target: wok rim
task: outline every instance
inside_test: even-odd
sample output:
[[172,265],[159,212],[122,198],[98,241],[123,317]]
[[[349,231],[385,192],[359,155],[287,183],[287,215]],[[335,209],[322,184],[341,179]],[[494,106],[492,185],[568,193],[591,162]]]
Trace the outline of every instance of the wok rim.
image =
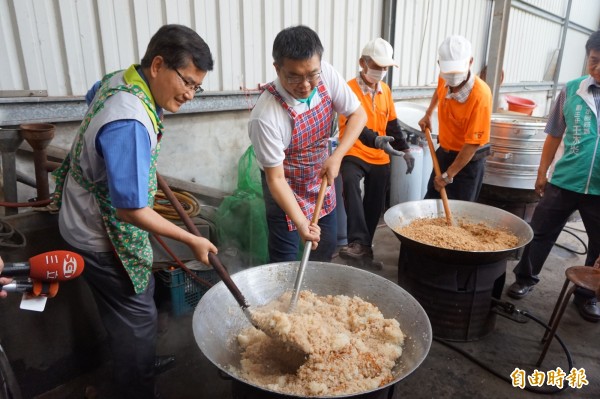
[[[448,200],[451,211],[453,203],[476,208],[493,208],[494,211],[506,217],[519,224],[528,234],[523,237],[517,237],[521,240],[518,245],[512,248],[492,251],[468,251],[439,247],[412,239],[397,232],[395,228],[403,227],[409,224],[418,217],[414,217],[403,224],[395,224],[391,222],[392,215],[398,209],[411,206],[416,203],[427,204],[432,203],[436,203],[438,209],[442,209],[442,199],[422,199],[424,200],[409,201],[397,204],[389,208],[384,215],[384,222],[392,231],[403,245],[405,242],[410,249],[425,249],[436,258],[442,257],[445,261],[455,258],[469,262],[481,262],[481,259],[490,259],[489,263],[502,260],[509,256],[512,252],[520,249],[527,245],[533,238],[533,231],[530,225],[521,218],[507,211],[490,205],[467,201],[457,200]],[[444,217],[443,214],[438,213],[437,217]],[[457,216],[453,213],[455,220]]]
[[[349,269],[355,272],[371,275],[403,293],[408,301],[405,305],[415,306],[418,314],[423,316],[419,323],[423,322],[424,331],[418,332],[425,338],[422,342],[423,352],[421,358],[415,361],[408,367],[396,364],[401,373],[388,383],[374,389],[362,391],[350,394],[331,396],[310,396],[310,398],[322,399],[333,398],[350,398],[375,392],[385,389],[401,381],[411,375],[424,361],[427,357],[431,348],[433,337],[432,327],[429,317],[419,302],[407,291],[395,282],[371,272],[347,265],[323,262],[309,261],[306,267],[306,273],[310,272],[310,268],[318,268],[323,266],[340,268],[341,272]],[[227,290],[224,283],[220,281],[208,290],[201,298],[194,312],[192,324],[194,336],[198,347],[206,358],[217,368],[235,380],[262,391],[291,398],[306,398],[302,396],[273,390],[252,383],[240,377],[233,371],[228,368],[233,365],[222,365],[205,352],[194,327],[197,321],[203,316],[201,311],[203,304],[209,301],[218,290]],[[231,276],[237,284],[243,278],[246,273],[257,273],[257,270],[265,270],[282,265],[299,265],[300,262],[280,262],[256,266],[236,273]],[[403,347],[403,354],[408,345],[416,345],[414,337],[406,335]],[[398,320],[399,312],[392,317],[402,323],[410,324],[411,320]],[[227,342],[234,338],[229,336]],[[389,318],[388,314],[383,316]],[[234,335],[230,331],[229,335]]]

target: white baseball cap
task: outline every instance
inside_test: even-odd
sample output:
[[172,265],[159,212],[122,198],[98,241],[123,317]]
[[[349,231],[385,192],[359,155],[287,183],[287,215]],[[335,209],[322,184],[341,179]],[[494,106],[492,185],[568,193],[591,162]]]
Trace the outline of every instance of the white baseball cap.
[[385,40],[381,38],[377,38],[369,42],[363,49],[361,55],[370,57],[377,65],[381,67],[398,66],[394,61],[393,56],[393,49],[391,45]]
[[459,73],[469,71],[470,62],[472,55],[472,49],[471,44],[464,36],[454,35],[445,39],[440,46],[438,51],[439,55],[439,65],[442,73]]

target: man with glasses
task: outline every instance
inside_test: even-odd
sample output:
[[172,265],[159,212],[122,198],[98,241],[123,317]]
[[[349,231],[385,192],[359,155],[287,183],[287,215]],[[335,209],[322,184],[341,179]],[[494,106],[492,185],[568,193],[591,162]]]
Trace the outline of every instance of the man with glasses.
[[[372,243],[376,228],[384,208],[385,198],[390,176],[390,156],[403,156],[407,166],[407,174],[412,172],[415,160],[410,153],[409,146],[404,137],[396,115],[395,107],[389,86],[382,81],[391,65],[398,67],[394,61],[392,46],[381,37],[370,41],[363,49],[359,61],[360,69],[356,77],[347,83],[359,99],[369,119],[358,139],[343,159],[341,166],[344,204],[347,217],[347,234],[349,245],[340,250],[340,257],[350,261],[357,261],[358,265],[380,270],[384,267],[382,262],[374,260],[372,247]],[[347,119],[343,116],[339,117],[340,138],[345,136]],[[359,186],[362,179],[364,183],[364,190]]]
[[[507,293],[511,298],[520,299],[528,295],[540,280],[544,263],[572,213],[578,211],[582,219],[588,238],[588,250],[584,265],[589,266],[600,261],[600,135],[598,119],[600,112],[600,30],[590,34],[585,46],[587,60],[586,67],[588,74],[567,82],[557,98],[549,115],[545,130],[546,136],[540,160],[535,187],[535,191],[542,197],[536,207],[530,223],[534,233],[533,239],[526,247],[518,263],[513,270],[516,281],[508,288]],[[589,322],[600,322],[600,310],[597,293],[578,286],[575,292],[573,302],[582,317]],[[556,156],[561,143],[564,147],[564,152],[561,158]],[[550,167],[554,163],[553,173],[549,173]]]
[[65,241],[84,257],[86,266],[83,274],[95,298],[100,316],[107,331],[117,392],[104,393],[106,397],[133,398],[149,398],[158,397],[155,391],[155,374],[163,370],[175,358],[155,356],[157,332],[157,310],[153,299],[154,281],[152,274],[152,249],[149,239],[149,233],[177,240],[189,246],[197,259],[208,265],[208,251],[216,253],[217,249],[210,241],[187,232],[164,218],[152,209],[156,187],[156,165],[163,129],[162,116],[164,110],[175,113],[201,89],[201,83],[213,66],[213,59],[208,46],[195,31],[180,25],[164,25],[151,38],[140,65],[133,64],[125,70],[110,73],[94,86],[86,97],[89,107],[67,158],[54,174],[57,181],[54,200],[59,209],[59,229]]
[[[359,101],[341,76],[326,62],[322,61],[323,48],[317,33],[304,25],[283,29],[275,38],[272,52],[277,79],[266,85],[252,112],[248,126],[250,137],[261,169],[267,221],[269,231],[268,248],[271,262],[293,261],[297,259],[300,240],[313,242],[312,260],[331,261],[337,243],[337,222],[335,214],[335,193],[333,183],[338,174],[342,158],[358,137],[366,121],[366,116]],[[347,117],[346,134],[336,149],[330,157],[328,143],[335,112]],[[311,224],[321,180],[327,178],[328,186],[317,226]]]
[[190,81],[189,81],[175,68],[174,70],[182,81],[185,86],[190,90],[193,90],[195,94],[200,94],[204,92],[204,90],[201,86],[200,84],[196,84]]

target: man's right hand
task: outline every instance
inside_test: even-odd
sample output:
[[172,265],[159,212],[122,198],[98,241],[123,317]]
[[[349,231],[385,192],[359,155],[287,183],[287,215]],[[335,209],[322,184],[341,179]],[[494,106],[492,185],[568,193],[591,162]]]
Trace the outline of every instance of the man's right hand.
[[545,188],[548,181],[547,177],[544,175],[539,175],[536,179],[535,186],[535,191],[541,198],[544,194]]
[[311,221],[307,219],[305,224],[301,226],[297,226],[298,232],[300,236],[302,241],[306,243],[308,241],[312,242],[312,250],[316,249],[320,240],[321,228],[316,224],[311,223]]
[[[0,279],[0,286],[2,286],[10,283],[12,280],[11,278],[3,277],[1,278]],[[7,292],[2,290],[0,290],[0,298],[4,298],[7,296]],[[2,258],[0,256],[0,273],[2,272],[4,265]]]
[[215,245],[211,243],[208,239],[204,238],[205,237],[194,236],[191,244],[189,245],[192,250],[194,254],[196,259],[207,265],[211,265],[210,264],[208,257],[209,252],[213,252],[214,254],[218,254],[218,250]]
[[[430,116],[426,113],[424,116],[418,123],[423,133],[426,129],[429,129],[431,133],[431,120]],[[426,138],[424,136],[424,134],[422,138]]]

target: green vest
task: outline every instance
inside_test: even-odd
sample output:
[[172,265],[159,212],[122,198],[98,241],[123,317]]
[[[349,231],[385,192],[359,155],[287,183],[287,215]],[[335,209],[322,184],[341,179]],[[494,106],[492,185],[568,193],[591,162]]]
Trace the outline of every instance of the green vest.
[[[52,173],[56,180],[56,187],[53,197],[54,204],[60,209],[65,179],[69,175],[82,187],[94,195],[98,205],[106,231],[115,251],[129,276],[132,282],[135,292],[139,294],[146,290],[152,270],[153,254],[148,232],[120,220],[116,216],[116,209],[112,206],[107,181],[94,183],[85,178],[80,163],[80,159],[85,135],[92,120],[104,107],[107,99],[116,94],[125,92],[135,96],[142,104],[154,127],[154,135],[162,136],[163,126],[156,112],[156,107],[150,91],[145,82],[137,73],[136,65],[132,65],[127,70],[117,72],[107,75],[103,78],[97,94],[81,124],[74,144],[69,154],[60,167]],[[151,154],[148,194],[148,206],[152,207],[157,187],[156,174],[156,167],[160,144],[160,140]]]
[[596,110],[593,95],[584,88],[585,92],[578,92],[581,84],[589,76],[585,76],[578,79],[568,82],[566,86],[566,98],[563,113],[567,127],[564,136],[564,154],[556,163],[554,172],[551,178],[551,183],[563,189],[583,194],[600,195],[600,150]]

